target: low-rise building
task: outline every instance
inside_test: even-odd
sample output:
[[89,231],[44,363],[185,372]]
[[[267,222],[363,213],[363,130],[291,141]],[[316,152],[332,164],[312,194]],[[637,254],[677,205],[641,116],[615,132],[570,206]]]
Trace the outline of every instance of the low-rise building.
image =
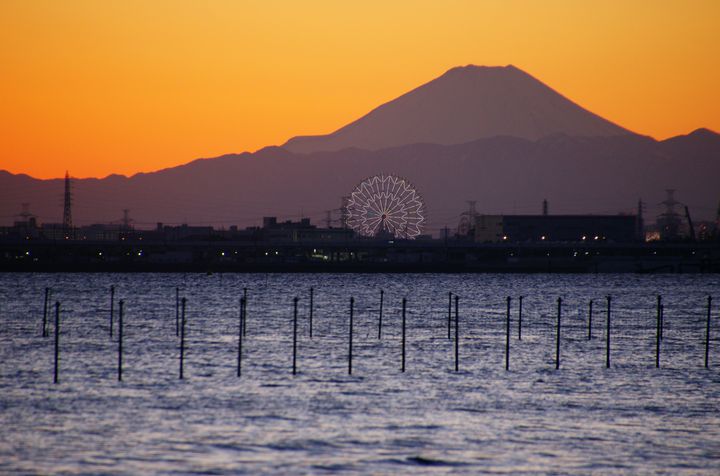
[[575,242],[592,241],[629,242],[638,241],[642,238],[637,236],[637,217],[633,215],[477,215],[475,219],[474,236],[476,242]]

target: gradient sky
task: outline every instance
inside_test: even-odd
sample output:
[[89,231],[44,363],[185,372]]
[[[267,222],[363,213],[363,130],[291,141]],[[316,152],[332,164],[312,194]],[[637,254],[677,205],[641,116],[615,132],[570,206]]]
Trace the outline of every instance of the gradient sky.
[[196,159],[281,144],[294,135],[329,133],[380,105],[460,64],[516,65],[588,109],[631,130],[660,139],[705,127],[720,131],[720,1],[452,1],[202,1],[70,1],[0,0],[0,168],[41,178],[61,177],[68,168],[74,177],[102,177],[112,173],[130,174],[174,166]]

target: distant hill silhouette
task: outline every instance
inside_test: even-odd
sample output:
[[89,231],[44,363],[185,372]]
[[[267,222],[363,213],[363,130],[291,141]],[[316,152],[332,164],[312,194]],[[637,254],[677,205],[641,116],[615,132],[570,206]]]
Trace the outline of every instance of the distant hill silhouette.
[[[378,108],[362,118],[329,135],[293,138],[282,147],[269,147],[256,152],[196,160],[188,164],[151,173],[74,181],[74,223],[79,224],[118,222],[126,207],[137,225],[148,227],[157,222],[247,226],[260,224],[263,216],[276,215],[283,219],[307,216],[320,225],[327,210],[339,207],[341,198],[365,177],[381,173],[399,174],[413,182],[425,200],[430,230],[456,225],[467,200],[476,200],[479,213],[540,213],[542,199],[549,199],[551,213],[634,213],[638,198],[645,199],[650,222],[659,211],[665,188],[677,188],[677,199],[689,205],[695,219],[714,218],[720,195],[720,135],[705,129],[662,141],[634,134],[582,108],[515,67],[456,67],[438,78]],[[63,180],[41,180],[0,171],[0,220],[8,225],[26,202],[43,223],[61,221]]]
[[361,118],[328,135],[302,136],[291,139],[282,146],[289,151],[303,153],[322,151],[335,151],[351,147],[372,150],[418,143],[429,143],[447,145],[466,143],[477,139],[506,136],[535,140],[557,133],[573,136],[586,137],[627,135],[631,132],[582,108],[528,74],[513,66],[491,67],[469,65],[451,69],[441,76],[375,109]]
[[[301,213],[321,225],[325,210],[339,207],[340,197],[349,193],[362,178],[382,172],[403,175],[414,183],[426,201],[430,227],[455,226],[467,200],[477,200],[478,211],[485,213],[540,213],[542,198],[548,198],[551,213],[632,213],[640,196],[648,203],[647,215],[651,221],[659,211],[665,188],[678,188],[677,199],[689,205],[695,219],[713,218],[720,196],[720,135],[701,129],[691,134],[662,141],[627,133],[600,137],[575,137],[560,133],[535,140],[503,136],[482,139],[456,145],[414,144],[372,151],[349,148],[341,151],[298,154],[274,146],[257,152],[197,160],[186,165],[127,178],[115,175],[102,179],[75,180],[73,221],[80,224],[119,220],[125,207],[139,225],[150,226],[156,222],[247,226],[260,224],[263,215],[278,215],[281,219],[297,218]],[[7,224],[26,201],[43,222],[61,221],[63,180],[40,180],[0,171],[0,215]]]

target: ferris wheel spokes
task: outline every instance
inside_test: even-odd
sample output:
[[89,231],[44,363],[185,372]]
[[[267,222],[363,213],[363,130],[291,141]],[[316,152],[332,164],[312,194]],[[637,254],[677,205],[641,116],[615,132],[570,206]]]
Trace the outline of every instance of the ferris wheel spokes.
[[417,192],[407,180],[391,175],[379,175],[367,179],[360,183],[351,194],[348,204],[348,224],[360,234],[366,236],[376,236],[382,233],[389,233],[396,237],[400,237],[412,239],[420,234],[425,221],[423,201]]

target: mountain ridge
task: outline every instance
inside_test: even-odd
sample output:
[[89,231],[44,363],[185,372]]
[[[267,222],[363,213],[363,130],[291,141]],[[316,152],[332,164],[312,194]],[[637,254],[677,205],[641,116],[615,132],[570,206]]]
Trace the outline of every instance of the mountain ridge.
[[634,133],[587,110],[522,70],[512,65],[499,67],[467,65],[450,69],[440,76],[404,94],[375,108],[360,118],[327,135],[300,136],[289,139],[282,147],[297,153],[341,150],[350,147],[372,150],[414,143],[458,144],[499,135],[506,135],[529,139],[537,139],[555,133],[582,136],[624,135]]
[[[477,200],[480,213],[539,213],[542,199],[549,199],[551,213],[632,213],[639,197],[649,203],[648,218],[660,212],[665,188],[677,188],[677,199],[689,205],[695,219],[713,219],[719,197],[715,178],[720,175],[720,134],[683,135],[681,141],[659,141],[635,135],[582,138],[558,135],[534,141],[512,137],[494,137],[457,145],[414,144],[373,151],[353,149],[299,155],[274,146],[254,153],[230,154],[217,158],[193,161],[182,166],[127,178],[77,179],[73,181],[75,224],[105,223],[119,220],[126,207],[139,227],[152,227],[156,222],[248,226],[259,226],[263,216],[297,219],[301,214],[310,217],[314,223],[322,223],[326,210],[339,207],[341,197],[348,194],[362,179],[382,172],[402,175],[417,186],[426,203],[431,232],[447,225],[453,227],[467,200]],[[41,180],[0,172],[0,215],[7,224],[20,212],[22,203],[28,203],[41,222],[60,222],[62,214],[63,179]]]
[[[213,157],[201,157],[182,164],[146,172],[138,172],[131,175],[112,173],[104,177],[95,177],[73,178],[73,180],[103,180],[130,179],[140,176],[156,174],[188,166],[193,164],[230,158],[251,157],[258,159],[265,157],[278,158],[273,152],[282,152],[285,156],[302,155],[289,151],[281,146],[266,146],[254,152],[229,153]],[[654,137],[637,134],[632,135],[636,138],[641,138],[649,142],[653,142],[657,144],[668,144],[679,141],[685,141],[692,138],[699,138],[720,144],[720,134],[708,128],[700,127],[686,134],[681,134],[657,141]],[[0,169],[0,174],[39,181],[63,180],[63,176],[44,179],[35,177],[25,173],[14,173],[4,169]],[[570,136],[560,133],[556,133],[530,142],[550,142],[556,139],[569,139],[573,141],[583,139],[595,139],[591,137],[587,138]],[[399,146],[392,146],[377,151],[416,146],[444,146],[440,144],[422,142]],[[500,139],[505,138],[518,139],[512,136],[497,136],[486,138],[478,139],[458,144],[450,144],[454,146],[461,146],[475,142],[491,139]],[[361,151],[370,151],[355,147],[350,147],[337,151],[319,151],[313,154],[332,154],[336,152]]]

